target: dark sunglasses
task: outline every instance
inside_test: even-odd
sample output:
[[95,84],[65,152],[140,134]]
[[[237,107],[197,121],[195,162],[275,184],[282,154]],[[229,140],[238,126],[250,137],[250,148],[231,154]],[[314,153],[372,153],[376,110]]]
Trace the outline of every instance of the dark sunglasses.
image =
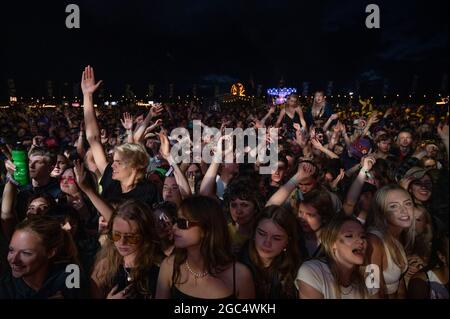
[[179,218],[175,217],[173,223],[176,224],[179,229],[186,230],[192,227],[201,225],[197,222],[189,221],[187,219],[181,218]]
[[125,242],[131,244],[137,244],[140,240],[140,235],[124,235],[120,233],[116,232],[112,232],[109,236],[110,238],[113,242],[117,242],[121,240],[122,236],[123,237]]

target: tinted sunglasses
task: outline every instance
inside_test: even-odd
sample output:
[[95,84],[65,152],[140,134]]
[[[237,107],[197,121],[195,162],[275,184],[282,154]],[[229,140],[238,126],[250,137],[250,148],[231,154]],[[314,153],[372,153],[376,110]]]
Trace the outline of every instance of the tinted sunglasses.
[[179,218],[175,217],[173,223],[176,224],[179,229],[186,230],[192,227],[201,225],[197,222],[189,221],[187,219],[181,218]]
[[60,182],[68,181],[67,182],[67,183],[72,184],[76,184],[76,179],[74,177],[70,176],[66,177],[60,177]]
[[120,233],[116,232],[112,232],[109,236],[110,238],[113,242],[117,242],[121,240],[122,236],[123,237],[125,242],[129,244],[137,244],[140,240],[141,239],[140,235],[124,235]]

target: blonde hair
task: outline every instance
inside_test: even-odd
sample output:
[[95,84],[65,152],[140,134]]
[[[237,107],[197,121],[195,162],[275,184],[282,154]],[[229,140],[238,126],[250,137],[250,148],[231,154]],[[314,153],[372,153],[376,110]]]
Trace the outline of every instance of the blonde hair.
[[[421,234],[417,234],[415,227],[411,227],[408,231],[408,236],[411,236],[415,238],[415,241],[413,245],[409,245],[405,248],[408,255],[416,254],[421,257],[427,262],[431,252],[431,245],[433,237],[433,232],[432,217],[428,211],[423,205],[417,204],[414,209],[423,212],[422,217],[424,220],[425,226],[423,231]],[[416,218],[414,214],[414,221]]]
[[395,264],[401,268],[404,266],[402,251],[401,250],[405,251],[405,247],[413,247],[415,242],[414,234],[415,232],[415,219],[412,215],[412,223],[411,227],[403,231],[400,238],[400,242],[388,232],[388,214],[386,209],[387,203],[386,199],[389,192],[396,191],[402,192],[412,199],[410,194],[404,189],[398,185],[392,184],[383,187],[376,192],[373,198],[371,207],[367,221],[367,228],[378,230],[382,234],[384,242],[392,257]]
[[[360,222],[355,218],[351,216],[346,216],[344,217],[338,217],[332,220],[326,226],[321,232],[320,237],[322,248],[326,261],[335,280],[336,284],[334,287],[337,298],[341,298],[341,291],[339,287],[341,282],[333,251],[333,246],[338,240],[339,233],[344,224],[348,222],[358,223],[363,228]],[[351,284],[356,286],[356,289],[364,299],[368,294],[365,282],[365,265],[355,265],[351,278]]]
[[114,151],[121,155],[125,161],[129,163],[131,167],[136,169],[138,172],[138,179],[144,178],[149,164],[149,156],[144,146],[140,144],[132,143],[125,143],[115,147]]

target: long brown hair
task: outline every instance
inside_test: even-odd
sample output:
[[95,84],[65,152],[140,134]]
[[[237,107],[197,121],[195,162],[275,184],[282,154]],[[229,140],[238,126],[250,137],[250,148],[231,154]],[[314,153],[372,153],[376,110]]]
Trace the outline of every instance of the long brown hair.
[[[117,207],[108,225],[108,233],[111,234],[115,218],[121,218],[127,221],[135,221],[138,227],[139,235],[141,239],[135,258],[135,266],[130,273],[137,291],[144,296],[151,296],[148,278],[148,272],[154,263],[155,258],[156,242],[155,234],[156,234],[154,218],[151,213],[151,208],[146,204],[138,200],[131,199],[124,202]],[[109,238],[97,255],[96,259],[96,271],[94,275],[98,278],[101,287],[105,289],[112,289],[113,281],[119,269],[123,264],[123,258],[119,253],[116,248],[113,241]],[[97,267],[100,263],[101,266]]]
[[[333,246],[338,239],[339,233],[343,225],[348,222],[353,222],[359,224],[363,228],[359,220],[351,216],[346,216],[342,217],[333,218],[322,231],[320,235],[323,253],[324,253],[326,261],[335,280],[336,284],[334,288],[337,297],[340,298],[341,294],[340,288],[341,282],[337,265],[334,259]],[[364,275],[365,271],[365,265],[355,266],[351,278],[352,285],[356,285],[357,290],[361,296],[367,296],[367,292]]]
[[267,219],[271,221],[282,228],[288,236],[288,244],[285,251],[274,258],[269,268],[265,268],[261,259],[256,249],[254,240],[249,240],[249,253],[250,259],[255,267],[255,283],[257,291],[264,290],[264,284],[271,284],[273,276],[277,275],[280,280],[282,295],[291,298],[296,298],[296,289],[294,284],[296,276],[302,260],[301,251],[299,244],[299,236],[300,230],[294,213],[288,209],[282,206],[269,206],[256,216],[255,225],[251,239],[255,239],[258,225],[262,220]]
[[[206,269],[211,276],[216,276],[226,269],[234,260],[231,249],[231,241],[225,217],[219,204],[216,200],[205,196],[194,196],[184,199],[180,205],[179,210],[185,217],[198,223],[203,232],[203,236],[200,248],[200,252]],[[180,267],[187,259],[187,251],[183,248],[174,248],[174,264],[173,283],[180,283]]]

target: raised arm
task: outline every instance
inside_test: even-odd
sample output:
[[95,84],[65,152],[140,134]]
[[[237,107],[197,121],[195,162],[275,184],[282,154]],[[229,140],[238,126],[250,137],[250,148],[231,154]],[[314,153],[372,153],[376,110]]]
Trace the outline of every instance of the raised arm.
[[79,158],[84,158],[86,154],[86,151],[84,145],[84,134],[85,136],[84,128],[84,124],[82,121],[80,124],[80,129],[79,136],[77,142],[76,148]]
[[363,187],[364,183],[367,179],[367,175],[372,168],[376,161],[375,157],[371,156],[368,156],[362,159],[362,167],[359,173],[353,182],[347,194],[345,201],[343,205],[343,209],[346,215],[352,215],[354,208],[357,203]]
[[84,119],[86,131],[86,138],[92,150],[94,160],[101,174],[103,174],[108,163],[105,151],[101,142],[101,137],[93,103],[93,93],[95,92],[102,82],[95,83],[94,71],[92,67],[88,66],[85,69],[82,75],[81,84],[83,95],[84,115]]
[[134,143],[133,132],[133,120],[134,118],[130,113],[126,112],[123,115],[123,119],[120,119],[122,125],[126,131],[127,137],[127,142],[130,143]]
[[157,105],[152,106],[143,122],[137,127],[134,133],[133,138],[135,143],[139,143],[142,139],[148,126],[149,126],[151,120],[162,112],[163,108],[164,107],[160,104],[155,104]]
[[440,137],[445,146],[447,154],[447,159],[449,159],[450,158],[449,155],[450,155],[449,150],[449,125],[447,124],[443,125],[439,125],[437,129],[438,130],[438,134]]
[[159,136],[161,144],[160,151],[163,158],[167,160],[174,170],[174,176],[179,188],[182,197],[184,198],[188,197],[192,195],[190,187],[188,182],[185,176],[179,167],[170,154],[170,146],[169,141],[166,134],[160,131]]
[[276,205],[280,206],[283,205],[288,198],[291,193],[293,192],[300,182],[302,180],[314,174],[316,169],[311,163],[303,162],[299,164],[297,173],[285,184],[279,188],[277,192],[273,194],[266,204],[266,206]]
[[339,115],[335,113],[336,114],[332,114],[324,125],[323,127],[323,131],[326,132],[333,121],[339,118]]
[[278,128],[281,126],[281,123],[285,114],[285,109],[282,109],[278,117],[275,127]]
[[86,181],[86,175],[87,173],[84,168],[80,161],[75,161],[74,166],[74,171],[77,184],[81,191],[86,194],[94,206],[100,214],[104,217],[107,222],[109,222],[112,216],[113,212],[113,208],[108,204],[106,200],[99,195],[97,191],[90,186]]
[[268,112],[267,113],[261,120],[260,122],[264,127],[265,125],[265,123],[269,117],[270,118],[275,112],[275,110],[276,110],[274,105],[271,105]]
[[[17,187],[9,180],[5,185],[3,192],[1,206],[1,225],[4,236],[8,241],[11,237],[14,231],[15,224],[17,223],[17,217],[14,210],[14,202],[16,197],[17,191]],[[14,165],[10,160],[5,161],[5,165],[8,171],[8,176],[11,178],[14,171]]]
[[327,148],[323,146],[317,138],[312,138],[311,141],[312,146],[326,155],[330,158],[333,159],[339,159],[339,156],[338,156],[333,152]]

